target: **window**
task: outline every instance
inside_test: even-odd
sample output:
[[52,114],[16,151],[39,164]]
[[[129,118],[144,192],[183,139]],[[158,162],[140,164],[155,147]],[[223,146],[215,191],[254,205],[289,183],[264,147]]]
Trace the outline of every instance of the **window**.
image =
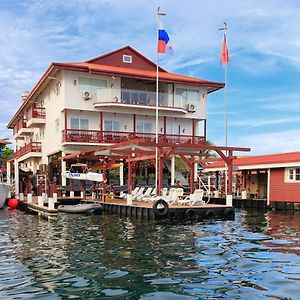
[[297,182],[299,181],[300,183],[300,168],[287,168],[286,170],[285,177],[285,181],[288,182]]
[[95,93],[99,90],[106,88],[107,88],[107,80],[103,79],[99,79],[83,77],[79,77],[79,87],[80,91],[86,92]]
[[141,122],[137,122],[136,129],[137,132],[146,133],[151,133],[152,131],[152,124],[150,123]]
[[120,131],[120,123],[119,121],[105,120],[104,123],[104,131]]
[[196,107],[199,101],[199,91],[197,90],[181,88],[176,88],[175,99],[175,106],[185,107],[188,104],[194,104]]
[[123,55],[123,62],[126,63],[132,63],[132,56],[130,55]]
[[75,118],[71,118],[70,123],[71,121],[71,129],[73,129],[88,130],[89,128],[89,120],[87,119]]
[[55,132],[58,133],[59,133],[60,127],[60,120],[58,117],[55,121]]

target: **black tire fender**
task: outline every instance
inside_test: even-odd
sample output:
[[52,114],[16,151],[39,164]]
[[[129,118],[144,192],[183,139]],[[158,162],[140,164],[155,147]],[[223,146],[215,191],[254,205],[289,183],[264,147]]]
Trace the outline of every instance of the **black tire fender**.
[[235,216],[235,212],[233,208],[225,208],[223,212],[223,214],[225,217],[232,218]]
[[185,214],[188,220],[194,220],[196,217],[196,211],[194,209],[190,208],[191,209],[187,209],[185,212]]
[[[154,202],[152,207],[154,212],[155,216],[162,217],[167,215],[169,211],[169,207],[168,203],[164,200],[163,199],[159,199]],[[158,208],[158,206],[161,206],[162,204],[163,208]]]
[[215,214],[213,210],[207,210],[205,213],[205,217],[208,218],[214,218],[215,216]]

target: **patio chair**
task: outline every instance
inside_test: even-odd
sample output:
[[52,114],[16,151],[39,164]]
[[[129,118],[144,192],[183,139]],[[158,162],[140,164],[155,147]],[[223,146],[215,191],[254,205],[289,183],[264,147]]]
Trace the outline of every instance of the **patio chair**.
[[136,200],[141,200],[145,197],[151,196],[150,195],[153,189],[152,187],[148,187],[146,190],[146,192],[136,197]]
[[[134,195],[139,191],[140,187],[135,187],[135,188],[132,192],[131,194]],[[122,193],[124,194],[120,194],[120,197],[124,199],[128,199],[127,198],[128,193]]]
[[176,188],[170,188],[168,195],[162,197],[164,200],[170,204],[174,204],[177,201],[178,197],[177,193]]
[[178,200],[178,204],[187,205],[193,206],[194,204],[199,202],[200,205],[204,205],[206,203],[201,199],[203,199],[204,191],[203,189],[196,189],[193,193],[189,195],[185,198],[181,200]]
[[141,187],[136,194],[132,195],[132,200],[136,200],[137,198],[138,197],[143,194],[143,193],[145,189],[145,187]]

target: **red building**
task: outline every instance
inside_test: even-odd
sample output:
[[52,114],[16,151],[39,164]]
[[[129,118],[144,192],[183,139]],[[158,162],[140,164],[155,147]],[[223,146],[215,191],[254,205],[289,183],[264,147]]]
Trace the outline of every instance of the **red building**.
[[[292,152],[288,153],[284,153],[234,158],[233,163],[234,170],[238,172],[236,184],[236,190],[237,194],[241,194],[244,198],[266,198],[269,205],[273,202],[294,202],[292,203],[300,202],[300,152]],[[223,161],[217,161],[205,167],[205,172],[213,173],[214,172],[222,172],[225,167]]]

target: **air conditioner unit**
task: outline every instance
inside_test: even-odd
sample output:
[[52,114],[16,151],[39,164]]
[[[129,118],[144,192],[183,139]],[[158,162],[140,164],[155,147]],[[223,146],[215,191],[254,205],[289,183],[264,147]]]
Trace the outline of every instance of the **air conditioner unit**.
[[187,111],[190,112],[195,112],[195,105],[193,104],[187,104]]
[[83,92],[83,99],[86,101],[92,98],[92,93],[85,91],[87,92]]

